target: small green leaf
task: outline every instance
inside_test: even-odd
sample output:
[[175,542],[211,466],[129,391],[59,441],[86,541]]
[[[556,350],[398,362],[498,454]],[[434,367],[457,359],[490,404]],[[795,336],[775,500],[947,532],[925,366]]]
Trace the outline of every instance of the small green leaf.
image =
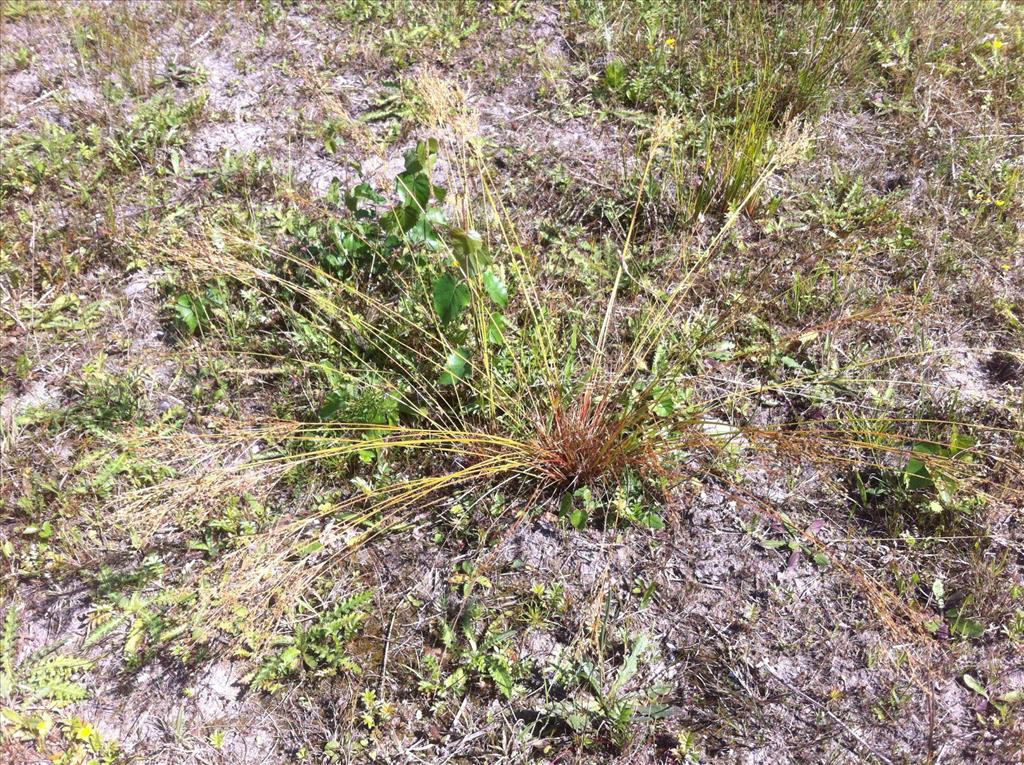
[[646,513],[641,517],[640,521],[642,525],[652,530],[660,530],[665,528],[665,524],[661,515],[657,512],[652,510]]
[[483,277],[483,281],[486,292],[497,305],[502,308],[506,307],[508,300],[508,292],[507,287],[502,278],[493,268],[487,268],[484,272]]
[[288,646],[280,655],[281,664],[293,670],[298,668],[301,657],[301,652],[294,646]]
[[962,677],[964,683],[967,687],[983,697],[988,698],[988,692],[984,685],[970,674],[965,673]]
[[790,356],[781,356],[781,363],[785,366],[796,371],[801,374],[810,375],[811,371]]
[[340,412],[347,403],[347,396],[338,392],[331,392],[325,398],[317,413],[318,418],[325,421],[332,419]]
[[904,473],[911,475],[921,475],[926,473],[926,467],[923,462],[917,459],[910,459],[904,469]]
[[460,266],[467,275],[473,276],[486,266],[490,265],[490,260],[485,251],[482,237],[475,229],[465,230],[454,227],[451,232],[455,257]]
[[906,466],[903,471],[904,480],[907,487],[914,490],[931,490],[934,486],[934,482],[927,466],[924,462],[915,458],[909,459]]
[[419,217],[415,224],[406,232],[409,243],[414,245],[421,244],[425,245],[430,250],[435,251],[441,247],[441,241],[437,235],[433,225],[425,215]]
[[505,322],[504,317],[500,314],[494,313],[489,316],[487,332],[488,341],[494,345],[504,345]]
[[[667,417],[672,415],[675,410],[675,403],[672,388],[665,387],[654,390],[653,399],[654,404],[652,410],[658,417]],[[659,363],[655,360],[655,369]]]
[[954,431],[950,441],[950,449],[956,457],[967,458],[960,453],[974,448],[978,444],[977,439],[967,435]]
[[513,693],[514,684],[514,680],[511,674],[504,668],[498,665],[491,665],[489,671],[491,678],[503,695],[507,698],[511,698]]
[[190,295],[182,294],[178,299],[174,306],[179,320],[186,326],[190,333],[194,333],[198,330],[200,323],[199,317],[195,309],[194,302]]
[[421,172],[405,172],[396,177],[396,189],[402,204],[420,211],[425,209],[431,195],[431,185],[428,176]]
[[320,540],[313,540],[300,548],[297,552],[299,557],[305,557],[316,552],[323,549],[324,545]]
[[396,236],[399,234],[405,234],[413,229],[420,219],[420,210],[413,205],[406,205],[392,208],[385,216],[382,223],[386,231]]
[[359,208],[359,200],[365,199],[370,202],[378,204],[383,204],[386,200],[383,196],[377,193],[372,187],[365,183],[361,183],[345,194],[345,203],[349,210],[356,212]]
[[610,91],[617,91],[621,89],[625,83],[626,75],[626,63],[620,59],[615,59],[607,64],[605,69],[604,78],[605,84]]
[[468,352],[463,349],[459,349],[449,354],[444,365],[444,370],[440,379],[441,384],[446,385],[453,385],[462,380],[467,376],[469,367],[468,356]]
[[951,627],[951,631],[965,638],[976,638],[982,636],[985,630],[984,625],[975,619],[958,617]]

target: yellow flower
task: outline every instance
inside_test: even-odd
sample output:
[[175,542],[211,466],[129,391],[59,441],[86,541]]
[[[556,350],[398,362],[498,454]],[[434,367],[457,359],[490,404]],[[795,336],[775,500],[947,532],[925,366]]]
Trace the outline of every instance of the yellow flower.
[[74,734],[75,738],[82,741],[89,741],[93,735],[94,729],[88,723],[82,723],[75,725]]
[[665,43],[666,47],[670,48],[674,48],[676,44],[676,39],[673,37],[669,37],[671,38],[666,39]]
[[992,40],[992,47],[994,51],[999,51],[1003,46],[1002,41],[997,38]]

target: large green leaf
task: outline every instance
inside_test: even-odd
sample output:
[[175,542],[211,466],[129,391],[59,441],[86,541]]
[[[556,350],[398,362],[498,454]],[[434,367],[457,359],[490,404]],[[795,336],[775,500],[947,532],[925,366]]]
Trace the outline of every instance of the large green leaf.
[[179,320],[187,329],[190,333],[194,333],[198,330],[201,323],[199,313],[196,308],[195,302],[192,297],[186,294],[181,294],[174,306]]
[[407,230],[407,239],[409,243],[414,245],[421,244],[434,251],[440,248],[441,242],[437,235],[434,227],[425,214],[419,217],[415,224]]
[[412,229],[420,219],[420,210],[414,205],[400,205],[393,208],[386,213],[382,221],[382,225],[385,231],[394,234],[404,234]]
[[463,309],[470,304],[470,291],[466,283],[458,282],[450,275],[443,275],[433,282],[433,297],[434,307],[443,323],[449,324],[457,319]]

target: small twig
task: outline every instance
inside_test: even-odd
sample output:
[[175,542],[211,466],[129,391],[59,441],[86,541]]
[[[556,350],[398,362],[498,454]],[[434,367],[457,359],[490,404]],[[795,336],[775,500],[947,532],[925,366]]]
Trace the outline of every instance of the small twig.
[[776,680],[792,690],[830,717],[837,723],[866,750],[879,760],[889,765],[893,765],[891,760],[871,747],[860,735],[848,726],[845,722],[826,707],[793,683],[782,678],[777,674],[765,663],[761,662],[759,666]]
[[59,89],[53,89],[41,95],[28,103],[19,110],[18,115],[24,114],[27,110],[57,93]]
[[203,43],[211,34],[214,30],[214,27],[212,27],[204,33],[190,44],[189,48],[193,48]]
[[385,641],[381,672],[378,684],[378,697],[383,700],[383,686],[385,681],[387,665],[388,665],[391,640],[394,625],[397,614],[397,611],[392,614]]

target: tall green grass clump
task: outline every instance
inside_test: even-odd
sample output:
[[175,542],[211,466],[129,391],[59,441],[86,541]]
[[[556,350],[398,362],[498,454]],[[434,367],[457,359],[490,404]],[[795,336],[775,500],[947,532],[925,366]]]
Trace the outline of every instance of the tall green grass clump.
[[[908,485],[908,513],[933,502],[953,508],[958,495],[978,490],[979,441],[949,419],[879,411],[866,391],[886,374],[893,357],[839,363],[815,345],[827,326],[812,327],[789,338],[721,355],[738,329],[771,296],[749,295],[712,316],[694,311],[693,290],[716,265],[739,219],[790,149],[773,154],[709,240],[696,251],[685,247],[670,285],[634,284],[634,239],[643,199],[638,195],[619,252],[619,267],[597,309],[583,314],[567,312],[540,277],[539,253],[526,246],[505,206],[463,93],[434,79],[422,84],[438,136],[411,147],[391,191],[363,182],[347,190],[334,186],[322,202],[278,209],[268,218],[209,218],[186,239],[154,253],[180,269],[195,286],[175,301],[206,318],[180,327],[219,344],[254,370],[267,369],[299,384],[298,395],[280,399],[277,417],[256,424],[214,420],[195,450],[183,450],[173,462],[180,478],[120,497],[117,516],[143,541],[202,499],[311,474],[351,487],[304,513],[278,519],[216,562],[224,585],[205,604],[216,624],[231,612],[267,622],[285,614],[300,593],[363,545],[396,530],[432,523],[443,508],[501,494],[502,513],[521,519],[548,508],[574,526],[632,523],[656,529],[664,525],[673,493],[692,479],[718,481],[742,505],[775,519],[780,512],[742,484],[742,463],[749,458],[768,461],[779,471],[874,469]],[[816,401],[819,413],[768,424],[748,420],[747,413],[766,395]],[[656,171],[677,125],[661,119],[646,138],[643,180]],[[729,359],[741,375],[731,380],[708,372],[711,359]],[[866,582],[870,596],[884,609],[891,607],[874,583]],[[239,312],[255,322],[238,341]],[[220,298],[206,309],[212,284]]]

